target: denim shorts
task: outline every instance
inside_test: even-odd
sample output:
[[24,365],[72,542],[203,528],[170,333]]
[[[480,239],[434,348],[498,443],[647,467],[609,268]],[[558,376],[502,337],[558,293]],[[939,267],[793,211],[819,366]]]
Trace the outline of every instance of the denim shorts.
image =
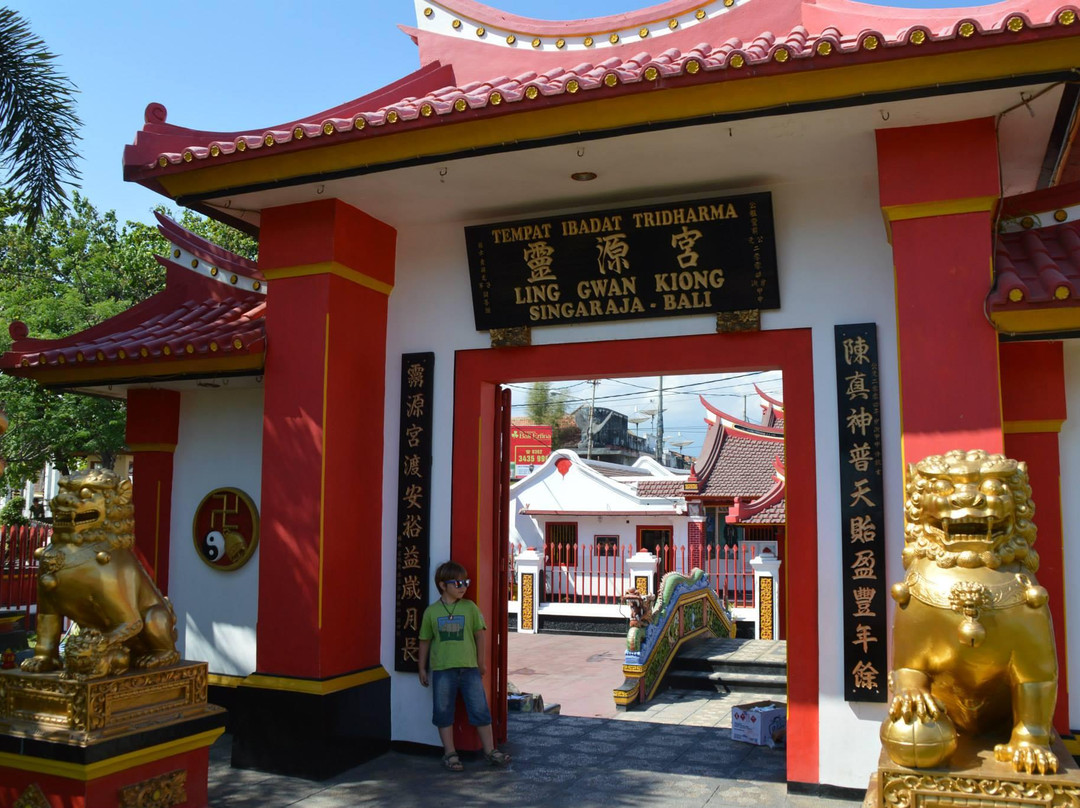
[[479,727],[491,724],[492,720],[488,707],[481,677],[478,668],[455,668],[431,671],[431,680],[433,696],[433,724],[440,728],[453,726],[457,694],[460,692],[464,700],[470,724]]

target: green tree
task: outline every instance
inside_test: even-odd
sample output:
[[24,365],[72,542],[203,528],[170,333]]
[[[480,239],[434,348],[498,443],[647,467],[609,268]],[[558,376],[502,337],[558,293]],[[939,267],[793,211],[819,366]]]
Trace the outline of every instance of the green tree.
[[62,202],[65,196],[63,185],[77,181],[79,173],[76,167],[78,132],[81,123],[75,112],[75,85],[54,70],[55,57],[31,31],[24,20],[16,12],[0,6],[0,160],[8,172],[7,185],[18,199],[18,212],[25,216],[28,225],[33,227],[46,209]]
[[539,425],[548,425],[552,427],[552,450],[566,447],[576,447],[580,438],[580,431],[574,424],[567,424],[567,400],[564,393],[552,390],[549,382],[534,382],[528,392],[526,402],[527,413],[533,423]]
[[[165,273],[153,255],[168,255],[168,245],[153,226],[130,221],[121,227],[114,212],[101,213],[84,197],[74,192],[70,209],[51,208],[32,230],[12,216],[20,202],[14,193],[0,191],[0,325],[19,319],[27,324],[31,337],[55,338],[81,331],[125,310],[163,288]],[[0,454],[9,464],[0,481],[14,488],[37,475],[47,460],[66,474],[83,454],[98,454],[107,465],[124,446],[126,411],[122,400],[52,391],[29,380],[0,375],[0,408],[6,411],[12,425],[0,439]],[[165,211],[189,229],[248,257],[255,256],[256,242],[238,231],[185,210],[180,217]],[[11,340],[5,327],[0,333],[0,353],[10,348]]]

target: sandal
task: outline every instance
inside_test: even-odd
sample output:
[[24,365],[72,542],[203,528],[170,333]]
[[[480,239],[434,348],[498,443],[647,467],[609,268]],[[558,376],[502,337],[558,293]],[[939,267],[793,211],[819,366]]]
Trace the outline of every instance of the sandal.
[[464,767],[458,754],[454,753],[454,754],[443,755],[442,760],[443,767],[449,771],[456,772],[464,772]]
[[491,765],[499,767],[504,767],[510,764],[511,760],[511,756],[497,749],[494,749],[485,755],[486,759]]

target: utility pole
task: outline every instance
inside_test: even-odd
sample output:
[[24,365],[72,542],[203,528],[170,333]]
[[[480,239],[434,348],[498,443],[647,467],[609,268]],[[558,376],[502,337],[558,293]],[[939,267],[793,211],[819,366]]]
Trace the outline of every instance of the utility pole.
[[592,387],[592,392],[589,410],[587,445],[587,459],[591,459],[591,454],[593,446],[593,435],[594,413],[596,392],[596,388],[599,380],[595,379],[591,381]]
[[664,465],[663,438],[664,433],[663,418],[664,407],[663,404],[663,377],[659,376],[659,383],[658,406],[657,427],[656,438],[657,442],[656,451],[656,459],[662,465]]

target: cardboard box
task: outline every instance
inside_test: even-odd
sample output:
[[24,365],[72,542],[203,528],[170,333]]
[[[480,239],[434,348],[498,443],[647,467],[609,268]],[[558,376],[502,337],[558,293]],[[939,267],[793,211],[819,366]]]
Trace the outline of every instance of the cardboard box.
[[773,701],[761,701],[736,706],[732,708],[732,739],[758,745],[767,745],[771,747],[783,746],[785,742],[787,704]]

